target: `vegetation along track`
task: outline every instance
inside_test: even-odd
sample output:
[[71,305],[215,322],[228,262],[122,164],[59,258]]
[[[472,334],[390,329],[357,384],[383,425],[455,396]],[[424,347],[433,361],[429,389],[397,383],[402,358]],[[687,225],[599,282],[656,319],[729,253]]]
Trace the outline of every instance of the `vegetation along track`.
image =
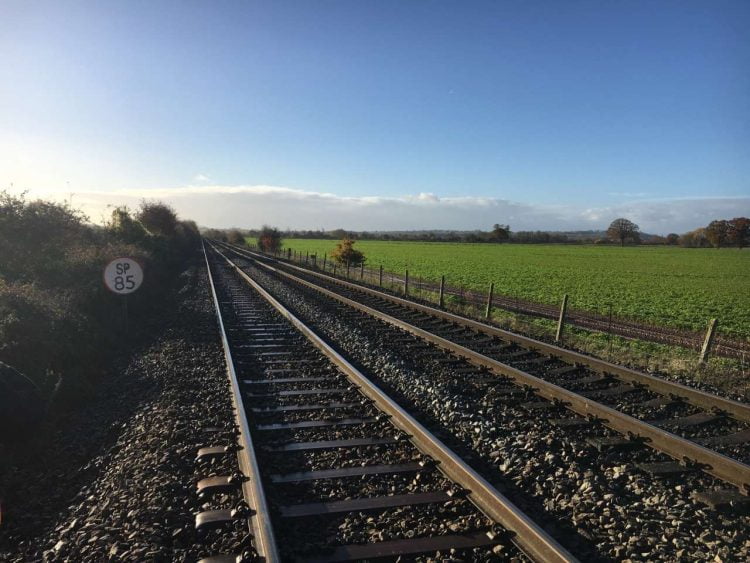
[[[240,471],[235,475],[212,475],[198,483],[199,494],[206,500],[205,509],[195,517],[198,533],[209,534],[246,518],[253,537],[252,548],[240,557],[246,560],[317,560],[326,561],[408,557],[447,552],[477,560],[499,560],[525,557],[537,561],[571,561],[576,560],[544,531],[283,306],[250,277],[214,250],[207,249],[206,257],[234,398],[238,431],[238,443],[204,448],[199,453],[199,461],[238,452]],[[237,554],[223,554],[205,561],[236,561]]]
[[[392,324],[499,376],[511,386],[504,390],[509,395],[520,393],[518,386],[526,386],[546,402],[528,406],[538,413],[554,404],[561,404],[587,420],[572,419],[569,424],[582,425],[602,424],[618,432],[621,438],[591,438],[590,443],[599,449],[633,447],[638,444],[647,445],[672,457],[674,461],[649,466],[649,472],[656,474],[671,474],[702,470],[740,489],[703,494],[699,497],[712,505],[729,502],[744,503],[750,488],[750,406],[515,334],[427,306],[274,260],[280,275]],[[232,249],[240,255],[269,260],[254,253]]]

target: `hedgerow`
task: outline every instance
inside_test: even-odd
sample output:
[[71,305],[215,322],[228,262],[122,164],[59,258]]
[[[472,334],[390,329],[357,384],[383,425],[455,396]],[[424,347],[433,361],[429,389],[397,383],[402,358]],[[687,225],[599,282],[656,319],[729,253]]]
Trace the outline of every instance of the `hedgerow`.
[[48,201],[29,201],[24,197],[0,191],[0,361],[12,366],[36,383],[44,400],[55,408],[68,408],[83,398],[105,374],[112,357],[123,341],[124,326],[119,322],[123,297],[111,293],[103,286],[102,269],[111,259],[122,256],[133,257],[145,268],[145,282],[138,292],[128,297],[128,314],[134,320],[145,315],[160,301],[190,252],[194,251],[200,240],[195,222],[179,221],[170,206],[155,202],[143,202],[140,213],[150,221],[150,229],[126,208],[116,208],[106,226],[91,225],[83,214],[67,205]]

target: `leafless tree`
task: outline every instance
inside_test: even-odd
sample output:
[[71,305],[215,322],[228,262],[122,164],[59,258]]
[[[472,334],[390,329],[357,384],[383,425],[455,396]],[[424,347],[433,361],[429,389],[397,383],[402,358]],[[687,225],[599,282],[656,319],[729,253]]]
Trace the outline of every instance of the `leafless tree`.
[[628,240],[636,244],[641,241],[639,235],[640,231],[639,226],[627,219],[623,218],[618,218],[611,223],[607,231],[607,237],[614,241],[619,241],[622,247]]

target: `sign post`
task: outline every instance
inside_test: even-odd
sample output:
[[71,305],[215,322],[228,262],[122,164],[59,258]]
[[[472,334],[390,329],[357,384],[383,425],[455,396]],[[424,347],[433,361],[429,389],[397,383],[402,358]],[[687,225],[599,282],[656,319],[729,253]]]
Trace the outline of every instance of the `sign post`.
[[110,261],[105,268],[103,275],[105,286],[114,293],[122,296],[122,318],[125,335],[128,331],[128,322],[127,295],[137,290],[143,282],[144,277],[142,268],[138,262],[131,258],[125,257],[121,257]]

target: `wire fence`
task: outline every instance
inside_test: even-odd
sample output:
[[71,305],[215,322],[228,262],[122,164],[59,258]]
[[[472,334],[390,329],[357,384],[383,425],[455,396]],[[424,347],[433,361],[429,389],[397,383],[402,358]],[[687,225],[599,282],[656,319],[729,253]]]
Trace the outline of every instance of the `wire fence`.
[[[427,279],[411,275],[406,269],[402,274],[384,270],[382,266],[375,268],[368,268],[363,265],[352,267],[307,252],[284,249],[276,255],[298,264],[347,280],[385,289],[397,294],[420,298],[447,309],[465,313],[467,309],[480,314],[499,309],[510,313],[558,321],[561,307],[491,292],[483,292],[459,286],[448,285],[444,281]],[[681,347],[701,352],[707,334],[703,332],[651,324],[641,321],[613,316],[610,304],[608,314],[567,308],[564,323],[585,329],[628,338]],[[713,338],[710,354],[739,359],[750,358],[750,341],[718,335]]]

